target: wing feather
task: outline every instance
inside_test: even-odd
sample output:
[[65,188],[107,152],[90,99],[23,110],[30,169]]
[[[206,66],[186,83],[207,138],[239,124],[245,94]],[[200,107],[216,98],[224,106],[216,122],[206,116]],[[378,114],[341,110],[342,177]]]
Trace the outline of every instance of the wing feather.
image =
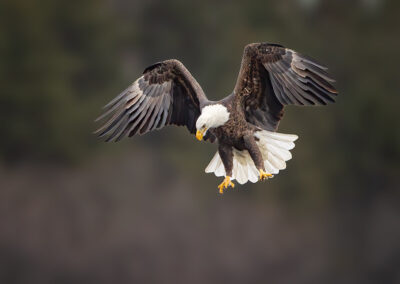
[[[152,130],[161,128],[167,125],[179,125],[186,126],[191,133],[195,133],[195,123],[201,111],[201,106],[208,101],[201,87],[181,62],[174,60],[168,60],[155,64],[146,68],[142,76],[133,83],[104,107],[104,112],[96,121],[105,119],[105,123],[96,132],[100,137],[107,136],[106,141],[117,141],[126,136],[132,136],[136,134],[144,134]],[[210,136],[212,142],[216,137]]]
[[283,115],[283,109],[285,105],[325,105],[334,102],[338,92],[332,84],[335,82],[328,73],[326,67],[309,57],[301,54],[295,51],[276,44],[262,43],[254,43],[246,46],[244,52],[240,71],[233,95],[238,96],[244,96],[244,108],[247,121],[264,129],[274,131],[277,129],[279,122]]

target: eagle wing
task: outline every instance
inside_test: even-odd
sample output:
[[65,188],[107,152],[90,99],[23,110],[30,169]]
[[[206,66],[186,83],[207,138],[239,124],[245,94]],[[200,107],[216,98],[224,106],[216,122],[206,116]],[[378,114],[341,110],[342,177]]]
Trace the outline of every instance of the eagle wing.
[[[145,69],[142,76],[133,83],[124,91],[107,104],[104,108],[104,112],[96,121],[105,119],[105,123],[95,132],[101,137],[107,136],[106,141],[119,140],[128,135],[130,137],[136,134],[141,135],[153,130],[162,128],[167,125],[171,125],[186,126],[191,133],[195,133],[196,129],[195,124],[197,119],[201,113],[201,105],[208,100],[199,84],[180,61],[172,59],[157,63]],[[216,138],[209,134],[204,139],[208,138],[212,141]]]
[[283,109],[285,105],[325,105],[334,101],[338,91],[331,85],[334,81],[327,72],[327,68],[314,60],[295,51],[276,44],[260,43],[249,44],[245,47],[240,71],[234,91],[234,96],[243,96],[244,107],[247,121],[266,130],[275,131],[283,115]]

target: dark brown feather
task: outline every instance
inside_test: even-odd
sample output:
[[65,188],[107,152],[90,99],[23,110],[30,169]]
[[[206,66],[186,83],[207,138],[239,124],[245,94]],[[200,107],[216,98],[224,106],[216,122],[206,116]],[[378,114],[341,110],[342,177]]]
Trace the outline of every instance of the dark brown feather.
[[[98,129],[95,133],[102,137],[107,136],[106,141],[119,140],[126,136],[141,135],[155,129],[159,129],[167,125],[171,125],[186,126],[191,133],[196,133],[195,123],[201,112],[201,106],[208,101],[201,87],[181,62],[174,60],[168,60],[154,64],[146,68],[143,73],[143,76],[137,79],[133,84],[104,107],[104,114],[100,116],[97,120],[108,119],[104,125]],[[209,135],[207,138],[214,142],[215,137]]]
[[329,103],[334,102],[337,95],[337,91],[331,83],[335,81],[326,73],[327,68],[309,57],[300,54],[292,50],[276,44],[262,43],[256,43],[245,46],[241,67],[233,95],[237,97],[236,101],[243,104],[247,121],[264,129],[274,131],[277,129],[279,122],[283,115],[283,111],[284,105],[325,105]]

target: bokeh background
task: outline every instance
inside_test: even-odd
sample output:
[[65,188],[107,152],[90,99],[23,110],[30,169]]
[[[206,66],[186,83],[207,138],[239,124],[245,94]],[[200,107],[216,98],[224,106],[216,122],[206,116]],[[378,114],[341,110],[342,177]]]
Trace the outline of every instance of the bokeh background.
[[[56,1],[2,0],[0,8],[0,283],[390,283],[400,283],[400,162],[399,100],[400,26],[400,2],[395,0],[316,0],[244,1],[84,0]],[[316,58],[330,67],[340,94],[336,104],[319,108],[288,107],[279,131],[300,135],[287,169],[268,182],[238,186],[221,196],[216,192],[220,179],[203,172],[216,150],[216,145],[199,142],[184,129],[173,127],[117,143],[104,143],[91,133],[97,126],[94,121],[102,106],[137,78],[145,67],[157,61],[170,58],[180,59],[196,77],[210,98],[219,99],[232,92],[245,43],[261,41],[280,43]]]

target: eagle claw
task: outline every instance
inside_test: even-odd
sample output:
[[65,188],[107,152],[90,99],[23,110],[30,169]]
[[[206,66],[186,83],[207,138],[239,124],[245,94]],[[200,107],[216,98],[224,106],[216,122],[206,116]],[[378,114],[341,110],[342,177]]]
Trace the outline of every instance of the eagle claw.
[[266,173],[264,170],[260,169],[259,172],[260,176],[260,180],[264,180],[272,177],[274,175]]
[[224,189],[228,188],[230,185],[233,189],[235,185],[230,179],[230,176],[226,176],[223,182],[218,186],[219,192],[221,194],[223,194]]

